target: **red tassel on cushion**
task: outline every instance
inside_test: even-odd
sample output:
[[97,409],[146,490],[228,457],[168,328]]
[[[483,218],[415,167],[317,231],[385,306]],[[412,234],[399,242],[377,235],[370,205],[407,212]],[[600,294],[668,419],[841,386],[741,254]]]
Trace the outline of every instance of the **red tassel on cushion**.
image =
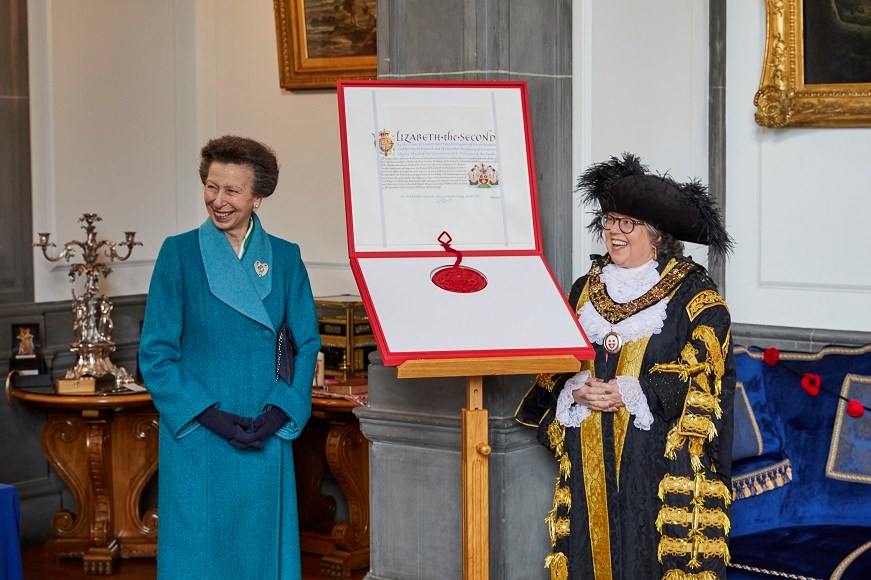
[[766,365],[773,366],[779,361],[780,351],[775,348],[771,347],[763,350],[763,361]]

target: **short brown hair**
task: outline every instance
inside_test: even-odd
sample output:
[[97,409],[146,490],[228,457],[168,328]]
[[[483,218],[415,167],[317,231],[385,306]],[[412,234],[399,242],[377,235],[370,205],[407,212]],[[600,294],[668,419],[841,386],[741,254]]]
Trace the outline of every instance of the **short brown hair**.
[[254,196],[262,198],[270,196],[274,191],[277,185],[279,172],[279,167],[274,150],[270,147],[253,139],[232,135],[227,135],[210,140],[202,149],[199,171],[201,182],[205,184],[212,161],[252,166],[254,174],[252,188]]

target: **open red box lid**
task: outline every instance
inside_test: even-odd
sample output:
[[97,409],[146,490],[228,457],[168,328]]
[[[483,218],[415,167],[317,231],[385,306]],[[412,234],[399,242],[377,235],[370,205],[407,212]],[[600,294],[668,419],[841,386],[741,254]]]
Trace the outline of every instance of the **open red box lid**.
[[[593,351],[544,258],[541,245],[533,153],[525,82],[339,81],[338,94],[350,263],[385,365],[393,366],[412,359],[466,358],[571,355],[581,360],[593,358]],[[435,272],[455,276],[460,269],[471,269],[480,289],[468,292],[448,291],[433,282]],[[462,253],[462,263],[458,267],[456,251]]]

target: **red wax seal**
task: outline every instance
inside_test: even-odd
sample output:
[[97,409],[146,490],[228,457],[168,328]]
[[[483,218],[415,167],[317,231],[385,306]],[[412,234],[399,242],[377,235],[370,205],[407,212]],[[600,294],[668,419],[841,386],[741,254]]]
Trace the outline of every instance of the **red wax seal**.
[[480,291],[487,285],[487,281],[483,274],[471,268],[461,266],[462,256],[461,252],[451,247],[452,238],[447,231],[443,231],[437,239],[446,251],[456,256],[456,262],[451,266],[444,266],[433,271],[430,278],[434,284],[444,290],[459,293],[471,293]]
[[431,278],[433,283],[440,288],[447,291],[459,293],[470,293],[477,292],[486,287],[487,281],[483,274],[473,269],[463,266],[446,266],[433,271]]

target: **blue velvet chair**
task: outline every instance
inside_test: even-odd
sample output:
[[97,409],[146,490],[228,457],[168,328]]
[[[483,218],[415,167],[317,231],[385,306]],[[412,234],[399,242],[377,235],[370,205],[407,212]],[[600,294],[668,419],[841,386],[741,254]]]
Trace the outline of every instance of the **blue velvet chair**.
[[[845,398],[857,400],[871,409],[871,345],[864,347],[827,347],[814,354],[781,351],[775,365],[765,364],[762,349],[736,347],[736,368],[739,387],[736,393],[732,524],[730,545],[731,559],[730,579],[793,577],[847,579],[871,579],[871,411],[855,418],[847,414]],[[821,391],[814,397],[801,386],[801,378],[806,372],[820,376]]]
[[0,580],[21,580],[23,576],[19,537],[20,531],[20,513],[19,500],[16,488],[10,485],[0,483]]

